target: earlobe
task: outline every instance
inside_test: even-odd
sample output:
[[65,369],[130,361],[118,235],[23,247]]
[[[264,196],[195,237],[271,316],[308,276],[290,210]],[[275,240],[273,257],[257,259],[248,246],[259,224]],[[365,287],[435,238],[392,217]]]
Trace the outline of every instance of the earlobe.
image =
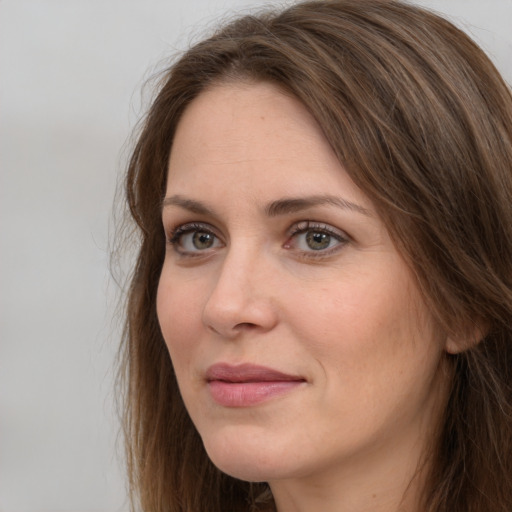
[[483,320],[471,325],[468,329],[463,329],[461,333],[453,332],[447,336],[445,346],[445,351],[450,354],[455,355],[466,351],[478,345],[485,337],[489,333],[489,328]]
[[475,345],[477,343],[471,344],[473,343],[462,342],[458,341],[451,337],[448,337],[445,346],[445,350],[448,354],[455,355],[463,352]]

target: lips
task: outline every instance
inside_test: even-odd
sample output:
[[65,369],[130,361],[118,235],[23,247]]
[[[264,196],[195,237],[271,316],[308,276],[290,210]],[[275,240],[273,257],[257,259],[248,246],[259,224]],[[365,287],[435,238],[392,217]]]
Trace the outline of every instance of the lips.
[[209,391],[213,400],[218,404],[227,407],[246,407],[253,406],[289,392],[304,384],[306,380],[300,376],[286,374],[270,368],[250,364],[234,365],[220,363],[212,366],[206,371],[206,379]]

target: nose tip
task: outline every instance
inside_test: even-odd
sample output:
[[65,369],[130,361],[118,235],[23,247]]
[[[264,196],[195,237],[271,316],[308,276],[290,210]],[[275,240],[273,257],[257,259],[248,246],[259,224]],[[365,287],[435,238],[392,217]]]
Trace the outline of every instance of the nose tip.
[[245,331],[267,331],[273,328],[277,321],[276,305],[271,293],[268,289],[269,276],[265,276],[258,272],[254,265],[249,265],[241,268],[225,265],[213,287],[204,306],[202,318],[203,323],[207,329],[216,334],[226,338],[235,338]]
[[230,294],[218,293],[218,287],[210,297],[203,311],[203,323],[209,330],[225,338],[234,338],[244,332],[253,331],[268,331],[276,324],[276,315],[271,303],[266,298],[258,297],[247,292],[240,291],[235,294]]

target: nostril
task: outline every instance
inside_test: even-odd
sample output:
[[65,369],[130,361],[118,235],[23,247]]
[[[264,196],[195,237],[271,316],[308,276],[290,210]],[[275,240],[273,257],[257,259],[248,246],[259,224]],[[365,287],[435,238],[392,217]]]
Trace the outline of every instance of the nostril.
[[234,328],[240,330],[252,329],[257,327],[257,325],[253,323],[245,322],[236,324]]
[[[236,336],[239,333],[244,331],[253,330],[258,328],[257,324],[248,322],[243,322],[237,324],[233,326],[232,331],[231,329],[232,336]],[[210,332],[214,333],[217,335],[224,336],[222,329],[216,329],[213,325],[208,325],[207,328]]]
[[[237,324],[233,326],[233,330],[239,330],[252,329],[257,327],[257,325],[253,323],[247,322],[243,322]],[[214,326],[210,325],[208,325],[208,329],[218,334],[220,334],[220,333]]]

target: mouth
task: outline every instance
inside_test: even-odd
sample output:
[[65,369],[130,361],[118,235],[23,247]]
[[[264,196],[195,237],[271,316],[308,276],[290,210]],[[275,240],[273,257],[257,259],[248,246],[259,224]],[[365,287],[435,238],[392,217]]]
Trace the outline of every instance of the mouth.
[[306,379],[300,376],[286,374],[270,368],[251,364],[231,365],[224,363],[212,365],[206,372],[206,382],[212,399],[218,404],[225,407],[248,407],[256,405],[287,393],[306,383]]

